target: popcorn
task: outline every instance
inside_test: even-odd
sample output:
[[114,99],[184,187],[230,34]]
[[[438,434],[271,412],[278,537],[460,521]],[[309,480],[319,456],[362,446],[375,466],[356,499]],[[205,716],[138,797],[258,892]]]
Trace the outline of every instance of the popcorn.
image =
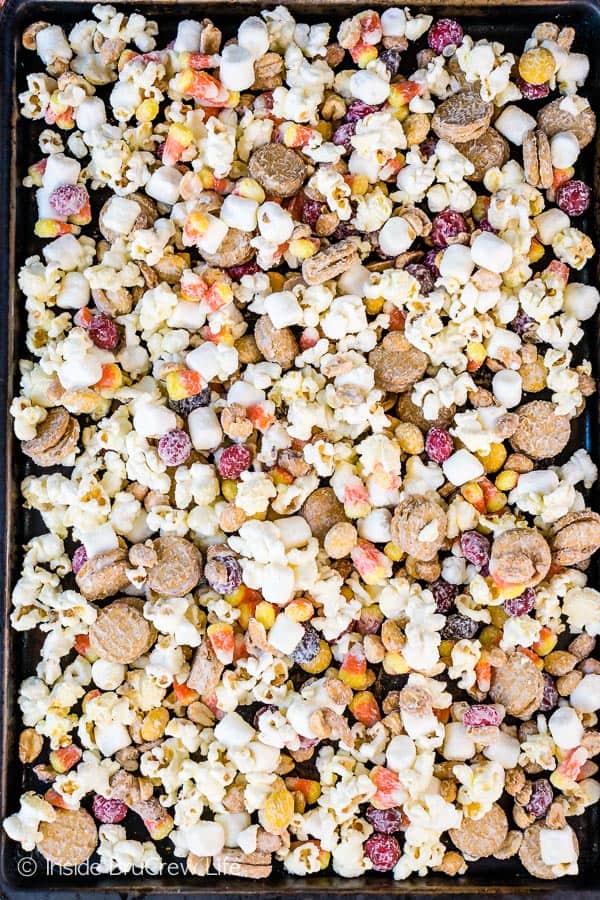
[[477,265],[497,273],[501,273],[507,271],[512,264],[513,258],[513,251],[510,245],[505,241],[495,235],[488,232],[483,232],[475,238],[471,246],[471,254],[473,262]]
[[15,813],[4,820],[3,827],[10,838],[20,843],[22,848],[28,852],[32,852],[41,836],[39,827],[42,822],[54,822],[56,815],[54,808],[45,800],[30,790],[21,796],[19,813]]
[[559,748],[566,750],[579,746],[584,732],[583,726],[575,710],[569,707],[561,707],[552,713],[548,721],[548,726],[553,739]]

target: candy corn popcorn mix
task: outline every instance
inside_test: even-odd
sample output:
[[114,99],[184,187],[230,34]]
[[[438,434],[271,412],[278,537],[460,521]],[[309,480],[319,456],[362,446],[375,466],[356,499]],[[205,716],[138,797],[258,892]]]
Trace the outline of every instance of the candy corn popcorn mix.
[[284,6],[245,19],[229,41],[210,20],[182,19],[169,45],[146,17],[99,4],[67,34],[58,25],[36,22],[22,36],[34,64],[19,99],[23,116],[39,123],[40,156],[22,182],[35,196],[39,250],[18,273],[27,316],[27,354],[11,411],[28,467],[21,494],[48,530],[27,543],[13,597],[12,626],[42,632],[40,663],[20,687],[20,761],[31,769],[20,807],[3,823],[9,837],[57,865],[77,866],[95,854],[102,872],[158,871],[173,854],[197,878],[217,872],[264,880],[275,867],[299,877],[329,870],[350,879],[374,869],[400,879],[431,871],[460,876],[477,858],[515,858],[533,875],[546,880],[577,872],[578,842],[569,821],[598,801],[600,663],[593,655],[600,628],[600,593],[586,581],[590,559],[600,546],[600,516],[586,505],[598,471],[586,451],[569,442],[596,384],[579,347],[600,296],[580,272],[596,252],[584,229],[592,192],[580,175],[579,155],[595,136],[595,115],[581,90],[590,67],[572,28],[540,22],[522,48],[469,37],[459,21],[394,8],[360,11],[339,25],[298,23]]

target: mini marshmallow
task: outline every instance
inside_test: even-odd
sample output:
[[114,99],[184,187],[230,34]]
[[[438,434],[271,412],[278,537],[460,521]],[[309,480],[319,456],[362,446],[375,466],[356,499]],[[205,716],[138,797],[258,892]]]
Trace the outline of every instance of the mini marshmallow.
[[500,763],[504,769],[512,769],[517,766],[521,750],[520,743],[518,739],[504,732],[500,731],[495,741],[483,749],[483,753],[489,760]]
[[189,331],[196,331],[204,325],[206,318],[206,311],[202,304],[191,301],[179,301],[168,321],[169,328],[183,328]]
[[569,53],[566,58],[561,64],[558,79],[561,84],[565,82],[574,82],[579,86],[583,85],[588,76],[590,68],[590,63],[589,58],[586,54],[580,53]]
[[244,20],[241,24],[238,30],[238,43],[250,53],[254,59],[258,59],[267,53],[269,49],[269,34],[266,25],[259,17],[251,16]]
[[286,551],[303,547],[309,542],[312,537],[312,532],[308,523],[302,516],[291,516],[290,517],[279,519],[273,523],[277,528]]
[[137,218],[140,216],[141,210],[140,206],[136,201],[115,195],[110,198],[103,211],[102,215],[104,226],[120,235],[128,235],[131,231]]
[[201,820],[185,829],[185,837],[187,845],[192,853],[198,856],[213,856],[222,852],[225,845],[225,831],[222,824],[216,821]]
[[245,232],[253,232],[257,225],[257,214],[259,206],[257,201],[234,194],[229,194],[224,200],[220,212],[220,219],[229,226]]
[[289,213],[278,204],[272,201],[264,202],[259,208],[257,217],[259,229],[261,236],[271,243],[278,245],[282,244],[290,238],[294,229],[294,221]]
[[578,158],[580,150],[579,143],[575,135],[571,132],[559,132],[550,139],[551,158],[553,167],[561,169],[566,169],[574,165]]
[[217,448],[221,442],[223,434],[219,421],[215,412],[211,407],[199,407],[192,411],[188,417],[188,426],[191,440],[193,445],[196,450],[213,450]]
[[397,216],[389,219],[384,224],[379,233],[379,246],[382,252],[388,256],[396,256],[406,251],[412,245],[414,238],[414,232],[412,232],[406,219]]
[[123,749],[131,744],[131,738],[125,725],[114,722],[109,725],[97,725],[94,732],[94,739],[98,749],[103,757],[111,757],[119,750]]
[[370,105],[378,105],[384,103],[388,98],[390,91],[390,86],[389,82],[381,78],[373,72],[368,70],[361,70],[354,73],[349,80],[349,88],[353,97],[362,101]]
[[102,659],[98,659],[92,665],[91,671],[93,683],[102,690],[112,691],[119,687],[123,682],[127,669],[125,665],[119,663],[115,663]]
[[189,52],[198,52],[200,48],[201,38],[203,27],[202,23],[197,21],[188,19],[179,22],[175,41],[173,47],[174,53]]
[[284,613],[279,613],[275,619],[274,623],[270,629],[267,636],[268,641],[275,649],[284,654],[290,655],[304,636],[304,629],[301,623],[295,621]]
[[[237,847],[240,833],[250,826],[251,822],[250,815],[246,812],[229,812],[225,813],[216,813],[214,822],[220,824],[224,830],[225,840],[225,846],[230,847]],[[203,824],[215,824],[213,823],[200,823]]]
[[570,227],[570,220],[568,215],[558,208],[551,208],[533,218],[533,223],[537,230],[538,237],[541,243],[545,245],[550,245],[558,233],[564,229]]
[[106,111],[104,101],[99,97],[93,96],[91,97],[86,97],[76,109],[75,114],[75,120],[77,128],[81,131],[85,132],[96,129],[106,123]]
[[469,279],[474,267],[473,259],[470,248],[461,244],[453,244],[446,248],[443,254],[439,268],[440,273],[442,277],[448,277],[457,279],[461,284],[465,284]]
[[564,294],[564,311],[581,321],[587,320],[593,316],[600,302],[600,294],[598,290],[595,286],[575,282],[567,284]]
[[118,538],[113,528],[110,524],[104,524],[89,532],[80,532],[80,538],[85,548],[86,554],[88,559],[118,549],[119,545]]
[[81,170],[81,165],[76,159],[67,156],[63,153],[55,153],[48,156],[43,178],[43,187],[50,191],[62,184],[76,184]]
[[411,767],[416,757],[416,748],[412,739],[407,735],[396,735],[389,743],[386,750],[386,766],[396,772],[400,772]]
[[559,748],[568,750],[579,746],[584,733],[584,728],[575,710],[566,706],[559,708],[553,713],[548,722],[549,729],[553,739]]
[[539,836],[540,844],[540,854],[543,862],[548,866],[562,866],[566,864],[576,864],[578,856],[576,847],[573,839],[574,833],[571,827],[567,825],[562,828],[541,828]]
[[472,737],[467,734],[466,728],[461,722],[449,722],[445,728],[444,741],[442,749],[442,754],[446,760],[459,761],[465,761],[470,759],[475,753],[475,745]]
[[517,146],[521,146],[526,133],[536,128],[536,120],[530,115],[520,108],[514,105],[508,105],[502,112],[498,118],[494,121],[494,127],[508,140]]
[[179,188],[183,175],[178,169],[173,166],[162,166],[153,172],[145,187],[146,194],[160,203],[171,206],[175,204],[179,198]]
[[225,747],[235,749],[243,747],[255,737],[255,731],[237,712],[228,712],[215,727],[214,732],[215,736]]
[[142,436],[148,438],[159,438],[177,427],[177,419],[175,413],[165,406],[160,406],[149,403],[142,403],[137,406],[133,421],[134,428]]
[[595,712],[600,709],[600,674],[593,673],[585,675],[570,694],[570,702],[575,709],[583,713],[588,713]]
[[508,409],[514,408],[520,404],[522,396],[522,379],[518,371],[503,369],[495,374],[492,380],[492,391],[494,396],[498,403]]
[[365,288],[369,282],[371,274],[367,268],[360,263],[355,263],[352,267],[345,272],[339,277],[338,282],[339,290],[341,294],[354,294],[363,297]]
[[404,37],[406,28],[406,15],[403,9],[392,7],[385,10],[381,15],[381,25],[383,36],[388,37]]
[[301,324],[303,319],[303,312],[301,307],[291,291],[281,291],[269,295],[264,302],[265,311],[268,315],[273,325],[277,329],[293,325]]
[[90,298],[90,286],[88,281],[82,272],[67,272],[63,280],[61,289],[56,299],[57,306],[62,309],[80,309],[86,306]]
[[483,232],[476,237],[471,246],[471,254],[473,262],[478,266],[498,274],[505,272],[511,267],[513,260],[513,250],[510,244],[491,232]]
[[245,48],[236,44],[229,44],[223,48],[221,55],[220,70],[220,80],[227,89],[233,91],[244,91],[251,87],[255,79],[253,55]]
[[481,477],[484,473],[484,467],[478,458],[468,451],[464,449],[460,449],[454,453],[443,463],[442,468],[445,476],[450,482],[456,486],[460,486],[470,481]]

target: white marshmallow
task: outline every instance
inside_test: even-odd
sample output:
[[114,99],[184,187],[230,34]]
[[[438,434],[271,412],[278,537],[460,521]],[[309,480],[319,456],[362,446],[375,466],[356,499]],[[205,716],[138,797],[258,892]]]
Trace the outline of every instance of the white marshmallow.
[[510,244],[491,232],[483,232],[476,237],[471,246],[471,255],[475,264],[480,267],[499,274],[508,270],[512,264],[513,258],[513,250]]
[[213,450],[218,447],[222,439],[223,433],[215,411],[209,407],[199,407],[192,411],[188,417],[188,426],[191,440],[193,445],[196,450]]
[[115,232],[120,235],[128,235],[131,231],[137,218],[141,215],[141,206],[135,201],[116,195],[110,198],[103,211],[103,219],[105,227]]
[[561,132],[554,135],[550,140],[551,159],[553,167],[561,169],[566,169],[574,165],[578,158],[580,150],[579,143],[575,135],[571,132]]
[[[540,854],[543,862],[549,866],[563,866],[567,864],[576,864],[578,856],[573,838],[575,832],[567,825],[561,829],[553,828],[542,828],[539,835],[540,843]],[[576,866],[571,874],[577,874]]]
[[206,310],[202,304],[192,301],[179,301],[173,312],[167,321],[170,328],[183,328],[190,331],[196,331],[204,325],[206,318]]
[[545,245],[550,245],[558,233],[564,229],[570,226],[570,220],[568,215],[558,208],[551,208],[538,215],[533,219],[533,223],[536,228],[540,242]]
[[381,15],[381,22],[382,32],[385,37],[400,37],[404,36],[406,29],[406,14],[402,8],[392,7],[385,10]]
[[507,369],[503,369],[495,374],[492,380],[492,391],[497,402],[508,409],[518,406],[521,401],[522,395],[522,379],[520,375],[517,371]]
[[86,97],[76,109],[75,114],[75,120],[77,128],[83,132],[93,130],[98,128],[106,122],[106,111],[104,101],[99,97],[93,96],[91,97]]
[[303,318],[303,312],[300,305],[291,291],[281,291],[269,295],[264,302],[265,311],[268,315],[273,325],[277,329],[301,323]]
[[76,184],[81,170],[81,165],[76,159],[67,156],[63,153],[52,154],[48,157],[43,177],[43,187],[50,191],[62,184]]
[[80,538],[85,548],[86,554],[88,559],[118,549],[119,545],[118,538],[113,528],[110,524],[105,524],[98,527],[92,531],[80,532]]
[[560,749],[571,749],[580,745],[584,732],[584,728],[575,710],[566,706],[558,708],[552,715],[548,722],[549,729],[553,739]]
[[468,451],[464,449],[460,449],[454,453],[443,463],[442,467],[444,474],[449,481],[456,486],[460,486],[470,481],[481,477],[484,473],[484,467],[478,458]]
[[402,217],[397,216],[387,220],[379,232],[379,245],[382,252],[388,256],[396,256],[408,250],[414,240],[414,236],[407,221]]
[[126,670],[126,666],[122,664],[110,662],[102,659],[97,659],[92,665],[91,671],[92,679],[96,686],[103,690],[112,691],[121,685],[125,677]]
[[171,206],[175,204],[179,198],[179,188],[183,175],[178,169],[173,166],[161,166],[153,173],[145,186],[145,193],[160,203]]
[[94,738],[98,749],[103,757],[111,757],[119,750],[131,745],[131,738],[127,729],[124,725],[115,722],[108,725],[97,725],[95,729]]
[[594,712],[600,709],[600,674],[593,673],[585,675],[570,694],[570,702],[574,708],[583,713],[589,713]]
[[223,849],[225,845],[225,831],[222,824],[216,821],[201,820],[185,829],[185,834],[186,842],[191,852],[199,856],[213,856],[220,853]]
[[177,421],[175,413],[165,406],[160,406],[149,403],[142,403],[137,406],[133,421],[134,427],[137,432],[144,437],[151,438],[159,438],[177,427]]
[[284,613],[279,613],[276,618],[273,625],[269,631],[267,637],[269,643],[280,652],[289,655],[296,647],[302,639],[304,635],[304,629],[302,625],[292,619]]
[[411,767],[416,757],[416,748],[412,739],[407,735],[397,735],[389,742],[386,752],[386,765],[395,772],[400,772]]
[[567,284],[564,294],[564,311],[581,321],[587,320],[593,316],[600,302],[600,294],[598,290],[595,286],[575,282]]
[[245,47],[235,44],[231,44],[224,47],[221,54],[220,71],[220,80],[227,89],[233,91],[244,91],[251,87],[255,79],[253,56]]
[[254,738],[255,734],[255,730],[236,712],[229,712],[219,721],[214,730],[215,737],[228,748],[241,748]]
[[199,51],[201,38],[203,27],[201,23],[197,21],[188,19],[179,22],[175,41],[173,47],[174,52],[178,53],[185,52],[195,52]]
[[390,91],[390,84],[375,73],[368,70],[361,70],[354,73],[349,80],[349,88],[353,97],[362,101],[370,105],[376,105],[384,103],[388,98]]
[[258,59],[269,51],[269,34],[265,24],[258,16],[252,16],[244,20],[241,24],[238,30],[238,43],[249,52],[254,59]]
[[504,732],[500,731],[496,740],[491,744],[485,747],[483,751],[484,755],[490,760],[500,763],[506,769],[511,769],[517,766],[521,750],[519,740]]
[[230,194],[224,200],[220,212],[220,219],[229,226],[245,232],[251,232],[255,230],[257,223],[257,214],[259,206],[258,202],[249,198],[245,198],[234,194]]
[[567,82],[575,82],[578,86],[583,85],[589,73],[590,67],[590,62],[587,54],[577,53],[569,53],[566,58],[561,64],[558,79],[560,83]]
[[278,519],[274,523],[278,530],[286,551],[303,547],[309,542],[312,537],[312,533],[310,527],[305,519],[300,516],[291,516],[286,518]]
[[354,294],[359,296],[363,296],[365,287],[369,282],[371,274],[367,268],[360,263],[356,263],[349,269],[341,275],[338,281],[340,294]]
[[460,283],[465,284],[469,279],[474,267],[473,259],[471,253],[470,248],[461,244],[453,244],[445,249],[439,266],[439,270],[442,277],[448,277],[457,279]]
[[494,121],[494,127],[508,140],[517,146],[522,146],[524,135],[536,127],[536,120],[530,115],[520,108],[514,105],[508,105],[502,112],[498,118]]
[[449,722],[445,728],[444,742],[442,752],[445,759],[449,760],[464,761],[469,759],[475,754],[475,745],[472,737],[467,734],[466,728],[461,722]]
[[294,221],[289,213],[278,204],[272,201],[264,202],[259,208],[257,217],[259,229],[262,237],[271,243],[278,245],[282,244],[290,238],[294,229]]

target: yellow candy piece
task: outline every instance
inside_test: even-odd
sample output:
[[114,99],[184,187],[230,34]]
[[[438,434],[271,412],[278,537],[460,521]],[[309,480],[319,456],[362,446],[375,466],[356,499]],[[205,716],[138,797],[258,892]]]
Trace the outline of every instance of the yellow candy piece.
[[257,604],[254,615],[257,620],[268,630],[273,626],[276,616],[275,607],[270,603],[263,600]]
[[390,559],[395,562],[398,562],[402,559],[403,555],[402,551],[397,547],[397,545],[390,541],[385,545],[384,550],[384,554]]
[[507,457],[507,451],[505,447],[502,443],[491,443],[490,450],[487,454],[482,453],[481,451],[476,454],[483,465],[487,473],[490,473],[498,471],[504,463]]
[[495,486],[500,490],[505,492],[513,489],[517,485],[519,478],[519,473],[508,469],[499,473],[495,480]]
[[330,648],[327,642],[321,639],[319,652],[315,658],[309,662],[300,664],[300,668],[304,671],[310,674],[320,674],[328,668],[332,660],[332,656]]
[[159,113],[159,105],[157,101],[151,98],[148,98],[140,103],[136,110],[136,117],[139,122],[144,123],[153,121]]
[[556,62],[552,53],[547,49],[543,47],[535,47],[525,52],[521,57],[519,63],[519,73],[522,78],[529,83],[535,85],[541,85],[549,81],[555,73],[556,67]]
[[237,491],[237,481],[230,479],[224,479],[221,484],[221,491],[224,498],[231,502],[236,497]]
[[169,720],[169,711],[164,707],[158,707],[147,713],[143,719],[140,732],[141,736],[144,741],[152,741],[160,739],[164,734],[166,726]]
[[271,833],[278,833],[284,830],[290,824],[294,811],[294,796],[284,786],[273,791],[268,795],[264,806],[259,815],[260,820],[265,830]]
[[406,674],[411,670],[401,652],[397,651],[388,651],[385,655],[382,663],[384,671],[389,675],[399,675]]

